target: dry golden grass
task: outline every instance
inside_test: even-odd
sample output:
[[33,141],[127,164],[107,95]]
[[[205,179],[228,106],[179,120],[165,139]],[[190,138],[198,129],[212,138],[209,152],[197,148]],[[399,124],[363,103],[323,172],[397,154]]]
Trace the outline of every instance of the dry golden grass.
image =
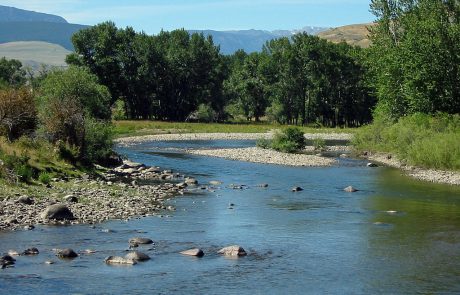
[[366,48],[370,46],[369,34],[368,27],[375,24],[369,23],[367,24],[356,24],[339,27],[335,28],[322,32],[318,34],[319,37],[327,40],[334,43],[339,43],[344,41],[349,44]]

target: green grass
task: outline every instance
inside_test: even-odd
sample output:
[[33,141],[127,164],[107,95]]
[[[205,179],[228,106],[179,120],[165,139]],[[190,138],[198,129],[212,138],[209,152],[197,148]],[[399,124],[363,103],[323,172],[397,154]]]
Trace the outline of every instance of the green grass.
[[[219,123],[186,123],[172,122],[150,121],[114,121],[114,131],[116,137],[121,137],[147,135],[171,133],[265,133],[275,129],[279,129],[284,130],[290,126],[261,123],[229,123],[225,124]],[[345,128],[341,129],[337,128],[324,128],[298,127],[305,133],[354,133],[355,129]]]
[[430,116],[422,114],[416,114],[401,119],[395,124],[390,124],[382,120],[377,120],[372,124],[359,130],[355,135],[353,140],[353,144],[358,151],[387,152],[395,155],[401,160],[407,164],[426,168],[443,169],[460,171],[460,116],[440,114],[435,116]]
[[21,180],[25,182],[46,181],[46,175],[51,176],[77,176],[84,172],[81,167],[77,167],[60,158],[58,151],[53,145],[45,141],[37,140],[37,141],[24,137],[14,142],[9,142],[4,138],[0,137],[0,160],[4,163],[0,167],[0,178],[4,178],[9,179],[12,174],[7,170],[12,170],[16,175],[21,176]]

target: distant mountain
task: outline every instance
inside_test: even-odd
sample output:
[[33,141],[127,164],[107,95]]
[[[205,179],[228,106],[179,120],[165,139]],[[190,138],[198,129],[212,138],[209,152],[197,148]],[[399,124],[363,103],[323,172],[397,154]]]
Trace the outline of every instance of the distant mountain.
[[64,23],[68,23],[65,19],[59,16],[48,14],[31,11],[24,10],[12,7],[4,6],[0,5],[0,21],[3,22],[45,22]]
[[332,42],[337,43],[344,41],[351,45],[359,46],[365,48],[369,47],[371,43],[369,38],[369,34],[368,27],[374,25],[371,23],[366,24],[358,24],[343,26],[320,32],[318,36]]
[[71,36],[76,32],[80,30],[89,27],[87,26],[67,23],[45,22],[0,22],[0,43],[14,42],[19,41],[40,41],[52,43],[60,45],[65,48],[72,51],[74,50],[71,40]]
[[57,67],[66,67],[65,57],[72,52],[59,45],[43,42],[29,41],[27,42],[15,42],[0,44],[0,57],[5,57],[8,59],[16,59],[22,62],[24,65],[29,66],[36,70],[39,69],[40,65],[44,64]]
[[220,45],[222,54],[231,54],[240,49],[242,49],[249,53],[250,52],[255,52],[260,51],[265,43],[270,40],[282,37],[289,37],[297,33],[304,32],[314,35],[321,31],[328,30],[328,28],[312,27],[306,27],[299,30],[278,30],[274,31],[256,30],[221,31],[207,30],[189,30],[190,34],[195,32],[202,33],[205,35],[211,35],[215,44]]

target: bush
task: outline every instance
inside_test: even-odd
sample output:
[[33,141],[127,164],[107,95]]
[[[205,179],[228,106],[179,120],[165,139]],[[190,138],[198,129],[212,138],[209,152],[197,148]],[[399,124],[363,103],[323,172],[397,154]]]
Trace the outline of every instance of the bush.
[[264,149],[267,149],[271,147],[272,141],[268,139],[263,138],[256,140],[256,146]]
[[20,156],[14,155],[8,155],[2,154],[1,159],[3,163],[3,171],[12,171],[15,175],[19,181],[25,182],[29,182],[33,177],[35,173],[35,169],[28,163],[30,158],[24,155]]
[[85,162],[92,163],[99,163],[104,161],[112,155],[113,139],[113,129],[110,123],[105,122],[92,119],[88,119],[85,124],[85,145],[83,151],[82,158]]
[[298,152],[304,149],[306,144],[306,139],[305,141],[304,133],[298,128],[294,127],[290,127],[280,132],[276,133],[272,142],[271,147],[276,150],[283,152],[292,153]]
[[114,103],[111,110],[112,114],[112,120],[122,120],[126,119],[126,116],[125,103],[123,100],[119,99]]
[[313,141],[314,150],[319,151],[324,151],[326,148],[326,142],[323,138],[317,137],[318,138],[314,138]]
[[373,124],[360,129],[356,134],[352,142],[355,148],[359,151],[387,152],[396,155],[400,160],[407,161],[408,164],[430,168],[443,169],[460,170],[460,124],[460,115],[454,115],[438,114],[434,116],[423,114],[416,114],[399,119],[398,123],[392,123],[378,118]]
[[35,96],[28,90],[24,88],[22,89],[14,89],[0,90],[0,136],[6,136],[8,140],[12,141],[26,134],[33,132],[36,127],[37,117],[37,113],[35,105]]
[[50,174],[46,172],[43,172],[39,174],[38,181],[39,181],[44,184],[49,184],[51,181],[51,176]]
[[199,122],[205,122],[207,123],[212,122],[215,120],[216,114],[215,112],[209,104],[200,104],[198,107],[197,111],[195,112],[196,118]]

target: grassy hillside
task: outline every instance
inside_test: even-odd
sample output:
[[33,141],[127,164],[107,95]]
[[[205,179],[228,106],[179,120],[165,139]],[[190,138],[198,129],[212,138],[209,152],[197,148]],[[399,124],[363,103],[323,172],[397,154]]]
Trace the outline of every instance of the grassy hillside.
[[8,59],[16,59],[21,61],[25,65],[30,66],[35,69],[41,64],[45,64],[58,67],[65,66],[65,57],[72,52],[59,45],[43,42],[31,41],[29,42],[15,42],[0,44],[0,57],[5,57]]
[[351,45],[359,46],[365,48],[369,47],[370,43],[368,36],[369,34],[368,27],[373,25],[371,24],[355,24],[353,25],[349,25],[341,27],[335,28],[325,31],[319,33],[318,36],[332,42],[337,43],[344,41]]
[[88,26],[64,23],[42,22],[4,22],[0,21],[0,43],[4,43],[22,41],[42,41],[60,45],[68,50],[73,50],[73,46],[71,42],[71,36],[76,32]]

